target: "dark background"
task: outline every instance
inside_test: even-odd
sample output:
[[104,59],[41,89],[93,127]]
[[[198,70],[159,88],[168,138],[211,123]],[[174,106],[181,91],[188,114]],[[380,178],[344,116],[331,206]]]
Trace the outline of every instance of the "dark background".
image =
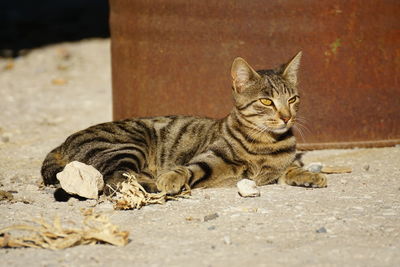
[[109,37],[108,14],[108,0],[16,0],[10,1],[0,0],[0,56],[7,57],[16,56],[24,50],[49,44],[58,42],[79,40],[84,38],[97,37]]

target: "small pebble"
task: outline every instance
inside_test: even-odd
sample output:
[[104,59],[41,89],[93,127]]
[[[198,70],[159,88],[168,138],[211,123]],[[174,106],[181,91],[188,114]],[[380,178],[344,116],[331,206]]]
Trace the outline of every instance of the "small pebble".
[[211,214],[204,216],[204,222],[206,222],[212,220],[213,220],[219,217],[220,216],[216,213],[212,213],[214,214]]
[[322,227],[318,229],[317,228],[316,233],[327,233],[327,229],[324,227]]
[[13,200],[14,197],[13,196],[10,192],[6,191],[0,190],[0,202],[1,200],[5,200],[9,201]]
[[241,179],[237,184],[238,192],[240,196],[245,197],[258,197],[260,196],[260,192],[256,185],[257,184],[253,181],[248,179]]
[[215,230],[216,228],[217,227],[213,225],[207,228],[209,230]]
[[366,171],[368,171],[370,168],[371,167],[367,164],[363,166],[363,169]]
[[320,173],[322,168],[323,168],[323,166],[321,162],[313,162],[309,164],[304,168],[307,170],[314,173]]
[[93,199],[87,199],[85,204],[86,204],[91,207],[93,207],[97,205],[97,200]]
[[50,82],[54,85],[65,85],[67,82],[67,80],[62,78],[56,78],[54,79]]
[[231,239],[229,236],[224,236],[224,243],[227,245],[231,245],[232,244]]
[[4,143],[8,143],[10,141],[12,134],[10,133],[3,133],[1,136],[1,141]]
[[265,208],[258,208],[256,212],[258,213],[265,214],[269,213],[269,210]]
[[189,216],[185,218],[186,221],[190,221],[197,222],[201,221],[201,219],[190,216]]

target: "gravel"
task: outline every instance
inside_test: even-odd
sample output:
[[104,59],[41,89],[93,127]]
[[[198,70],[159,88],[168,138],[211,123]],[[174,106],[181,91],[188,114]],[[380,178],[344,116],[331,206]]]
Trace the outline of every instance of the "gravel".
[[204,222],[205,222],[209,221],[214,220],[220,216],[216,213],[214,213],[204,216]]
[[318,229],[317,228],[316,233],[327,233],[327,229],[324,227],[322,227]]

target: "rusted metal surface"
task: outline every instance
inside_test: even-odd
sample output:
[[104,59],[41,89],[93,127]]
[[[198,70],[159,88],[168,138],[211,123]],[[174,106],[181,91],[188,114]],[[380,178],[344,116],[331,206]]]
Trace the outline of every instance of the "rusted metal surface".
[[301,1],[297,0],[273,1],[200,1],[189,0],[151,1],[138,0],[132,1],[110,0],[111,12],[112,53],[114,118],[119,119],[134,116],[145,116],[175,114],[186,114],[222,117],[232,108],[230,67],[234,57],[241,56],[257,69],[274,67],[286,61],[301,49],[304,53],[300,75],[300,90],[302,99],[301,116],[305,118],[308,130],[304,130],[304,140],[299,136],[299,141],[325,147],[358,146],[370,146],[371,142],[393,144],[400,143],[400,1],[342,0]]

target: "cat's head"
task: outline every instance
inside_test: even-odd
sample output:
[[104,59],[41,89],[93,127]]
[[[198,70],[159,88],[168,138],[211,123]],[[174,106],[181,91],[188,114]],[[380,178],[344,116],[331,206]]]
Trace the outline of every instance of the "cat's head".
[[249,123],[261,131],[266,131],[278,134],[282,134],[292,127],[295,122],[300,100],[297,91],[297,74],[302,53],[298,52],[287,64],[282,65],[278,70],[265,70],[255,71],[243,58],[236,58],[232,65],[231,73],[233,80],[233,93],[236,109],[240,116]]

